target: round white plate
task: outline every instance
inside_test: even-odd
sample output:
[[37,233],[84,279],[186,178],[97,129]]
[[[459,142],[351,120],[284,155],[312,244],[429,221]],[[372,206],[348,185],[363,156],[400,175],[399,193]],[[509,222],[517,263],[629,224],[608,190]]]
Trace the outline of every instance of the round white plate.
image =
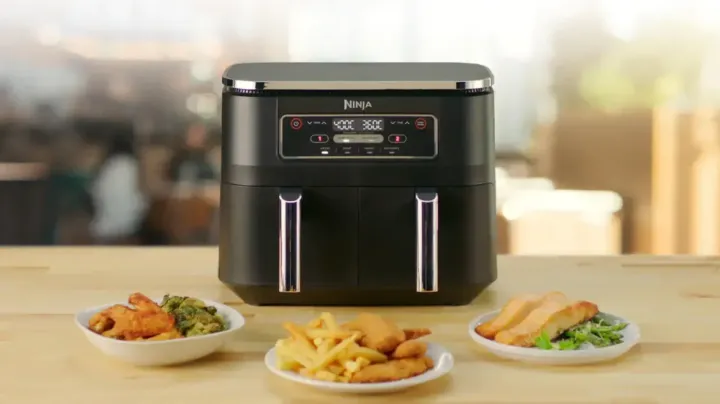
[[351,383],[331,382],[313,379],[301,375],[295,372],[282,370],[276,366],[276,353],[275,348],[270,349],[265,356],[265,365],[271,372],[285,379],[310,386],[318,389],[342,393],[364,394],[377,393],[384,393],[398,391],[429,382],[445,375],[450,372],[454,365],[454,359],[452,355],[448,350],[441,346],[433,343],[428,343],[428,349],[427,354],[434,362],[434,368],[418,376],[398,381],[378,383]]
[[621,331],[623,342],[619,344],[607,347],[598,348],[586,345],[577,350],[568,351],[552,350],[544,350],[536,348],[515,347],[501,344],[478,335],[475,331],[476,326],[490,320],[499,314],[499,310],[477,317],[469,323],[468,332],[473,340],[497,356],[508,359],[529,363],[547,365],[575,365],[595,363],[615,359],[626,353],[640,341],[640,331],[637,325],[620,317],[605,313],[598,314],[612,322],[618,321],[628,323],[627,327]]
[[[161,366],[174,365],[191,361],[207,356],[219,350],[245,323],[244,317],[233,308],[210,300],[201,299],[206,305],[216,307],[218,314],[222,315],[229,325],[227,330],[211,334],[178,339],[157,341],[124,341],[105,337],[92,331],[88,327],[89,320],[96,313],[116,304],[128,305],[126,301],[91,308],[81,311],[75,315],[75,324],[80,328],[91,343],[105,354],[125,362],[140,366]],[[152,299],[159,304],[163,299]]]

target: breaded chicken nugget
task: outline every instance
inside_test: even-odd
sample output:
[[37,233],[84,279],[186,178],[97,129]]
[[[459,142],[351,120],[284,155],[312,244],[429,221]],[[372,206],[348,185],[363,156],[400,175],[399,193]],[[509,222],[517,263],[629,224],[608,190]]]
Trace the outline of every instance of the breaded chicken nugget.
[[360,345],[385,353],[392,352],[398,345],[406,340],[405,333],[395,324],[385,319],[378,315],[370,313],[360,313],[355,320],[345,325],[349,330],[360,331],[363,335]]
[[427,351],[427,345],[425,342],[416,340],[409,340],[411,341],[406,341],[400,344],[390,356],[394,359],[398,359],[416,357],[424,356]]

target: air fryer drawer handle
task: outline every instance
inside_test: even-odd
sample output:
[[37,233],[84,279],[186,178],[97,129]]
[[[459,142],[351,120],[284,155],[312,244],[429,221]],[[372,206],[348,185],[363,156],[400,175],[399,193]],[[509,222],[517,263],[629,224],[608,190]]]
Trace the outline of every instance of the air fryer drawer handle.
[[416,244],[416,292],[438,292],[438,196],[436,192],[417,192],[415,196],[417,217]]
[[300,272],[300,251],[301,243],[300,239],[301,211],[301,204],[302,194],[298,191],[281,191],[279,196],[280,202],[280,222],[279,245],[279,291],[285,293],[291,293],[300,292],[301,283]]

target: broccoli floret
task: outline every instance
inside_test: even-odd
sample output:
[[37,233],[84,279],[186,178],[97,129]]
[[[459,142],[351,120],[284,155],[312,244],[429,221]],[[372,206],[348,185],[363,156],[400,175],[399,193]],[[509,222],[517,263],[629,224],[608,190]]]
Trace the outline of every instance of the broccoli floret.
[[161,303],[161,306],[163,310],[170,313],[177,309],[184,301],[186,297],[165,295]]
[[201,300],[192,298],[172,296],[166,296],[163,300],[162,306],[164,310],[172,314],[176,320],[176,326],[183,335],[188,336],[204,335],[225,330],[227,326],[223,318],[218,314],[216,308],[211,306],[206,306]]

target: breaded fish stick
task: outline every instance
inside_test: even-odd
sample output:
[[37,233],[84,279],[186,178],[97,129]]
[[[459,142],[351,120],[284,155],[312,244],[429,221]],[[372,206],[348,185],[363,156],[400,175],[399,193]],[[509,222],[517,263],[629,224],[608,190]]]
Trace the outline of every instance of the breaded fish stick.
[[495,341],[502,344],[525,347],[534,346],[536,339],[541,336],[544,331],[552,341],[567,329],[593,318],[598,312],[598,306],[593,303],[585,301],[580,301],[569,303],[551,301],[545,303],[540,307],[531,312],[520,324],[508,330],[503,330],[496,334]]
[[522,295],[511,299],[503,308],[498,316],[491,320],[479,325],[475,329],[476,333],[488,339],[494,339],[498,332],[509,329],[519,324],[534,310],[541,306],[544,303],[550,301],[565,301],[567,298],[560,292],[551,292],[544,295]]

